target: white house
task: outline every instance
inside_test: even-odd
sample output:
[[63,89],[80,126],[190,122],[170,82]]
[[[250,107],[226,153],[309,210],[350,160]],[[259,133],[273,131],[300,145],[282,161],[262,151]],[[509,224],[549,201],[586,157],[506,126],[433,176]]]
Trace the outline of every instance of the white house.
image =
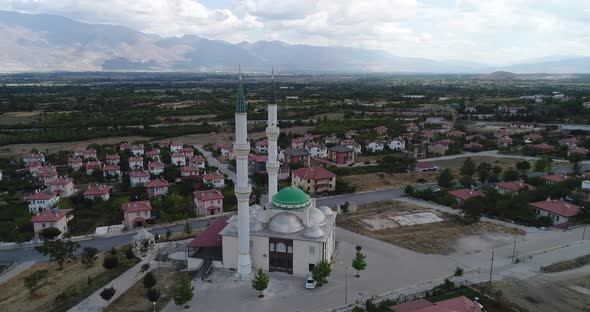
[[73,217],[73,215],[67,215],[72,209],[52,209],[50,210],[44,210],[39,212],[34,216],[32,217],[31,221],[34,227],[35,239],[41,239],[43,229],[51,227],[58,229],[62,233],[56,238],[60,238],[69,231],[68,227],[68,223]]
[[204,158],[197,156],[195,156],[189,159],[189,164],[193,166],[196,166],[197,168],[204,169],[206,168],[206,161]]
[[110,165],[106,165],[101,169],[105,178],[120,178],[122,174],[121,173],[120,166],[116,165],[108,164]]
[[144,168],[144,161],[142,157],[130,157],[128,160],[129,164],[129,168],[132,170],[140,170]]
[[306,147],[311,157],[316,158],[327,158],[328,154],[328,150],[327,147],[321,144],[310,144]]
[[203,175],[203,183],[212,185],[216,188],[223,188],[225,185],[225,177],[223,174],[219,173],[208,173]]
[[154,150],[147,151],[145,154],[146,157],[151,160],[154,161],[160,162],[161,161],[160,150],[158,149],[152,149]]
[[144,146],[142,145],[132,145],[130,149],[131,149],[131,155],[132,153],[135,157],[139,157],[144,155]]
[[147,182],[146,186],[148,194],[148,197],[152,198],[154,197],[158,197],[165,196],[168,194],[168,190],[170,183],[167,181],[163,179],[157,179],[155,180],[151,180]]
[[368,143],[365,148],[366,148],[367,152],[375,152],[382,151],[384,148],[384,143],[381,141],[375,141]]
[[178,167],[185,166],[186,164],[186,158],[184,154],[182,153],[175,153],[171,155],[171,160],[172,164],[178,166]]
[[23,155],[22,160],[24,163],[34,162],[32,161],[38,161],[42,163],[46,162],[45,161],[45,157],[43,154],[37,153],[33,153],[29,154]]
[[208,190],[204,191],[198,191],[194,192],[194,205],[195,211],[197,216],[203,216],[212,215],[216,214],[223,213],[223,202],[224,196],[219,191],[215,190]]
[[348,148],[353,150],[355,154],[360,154],[361,152],[361,145],[358,143],[352,140],[344,140],[340,142],[340,145]]
[[145,186],[147,182],[148,182],[150,177],[150,173],[142,170],[140,171],[135,171],[129,172],[130,183],[131,187],[141,186]]
[[155,175],[159,175],[163,173],[165,168],[165,166],[164,164],[160,162],[155,161],[153,162],[149,162],[148,165],[148,169],[151,174]]
[[75,192],[74,181],[73,179],[64,177],[61,177],[49,182],[49,187],[52,193],[57,194],[62,198],[64,197],[68,197],[72,196]]
[[394,150],[404,150],[405,148],[405,140],[402,138],[393,138],[388,144],[389,149]]
[[42,210],[48,209],[55,205],[59,200],[59,196],[50,191],[50,189],[45,189],[47,190],[41,191],[37,190],[35,193],[27,197],[26,199],[29,203],[28,208],[29,208],[29,212],[33,213],[37,213]]
[[551,219],[554,225],[562,224],[575,221],[575,217],[580,213],[580,207],[572,203],[567,202],[562,200],[552,200],[548,198],[548,199],[544,201],[535,202],[528,204],[533,208],[535,212],[538,216],[549,216]]
[[170,152],[173,153],[178,153],[182,150],[183,146],[184,145],[180,142],[173,142],[171,143],[170,144]]
[[255,148],[258,153],[262,153],[266,154],[268,151],[268,141],[266,140],[262,140],[260,141],[256,141],[255,144]]
[[100,198],[101,199],[105,201],[107,201],[110,197],[110,193],[111,187],[106,185],[94,185],[92,186],[88,185],[88,189],[83,193],[84,198],[90,200],[96,200]]

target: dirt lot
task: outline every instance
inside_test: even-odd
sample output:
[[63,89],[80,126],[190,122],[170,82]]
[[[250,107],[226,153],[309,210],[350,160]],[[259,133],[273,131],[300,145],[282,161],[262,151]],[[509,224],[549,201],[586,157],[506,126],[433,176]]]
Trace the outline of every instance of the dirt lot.
[[[465,225],[442,213],[412,204],[395,201],[387,201],[358,206],[358,213],[338,216],[337,225],[360,234],[375,238],[415,251],[428,254],[449,254],[457,251],[455,244],[457,240],[466,237],[494,233],[498,233],[504,236],[511,236],[505,233],[514,233],[512,229],[489,223],[480,223],[469,225]],[[421,224],[407,225],[385,228],[379,224],[375,227],[371,227],[366,220],[382,219],[386,218],[391,219],[392,214],[404,215],[429,212],[438,216],[443,221]]]
[[[110,305],[105,311],[112,312],[135,311],[139,312],[152,311],[152,304],[146,297],[146,290],[143,285],[143,280],[141,279]],[[152,271],[156,278],[156,284],[155,288],[160,289],[161,293],[160,298],[156,305],[156,310],[159,311],[165,307],[171,300],[173,287],[178,283],[183,276],[188,276],[187,273],[180,272],[174,269],[166,268],[162,268]]]
[[[214,134],[206,133],[208,134],[196,134],[186,135],[175,138],[181,141],[186,144],[198,144],[205,145],[210,143],[214,143],[225,142],[230,143],[233,141],[234,133],[232,132],[219,132]],[[281,132],[290,133],[304,134],[312,127],[297,127],[281,129]],[[253,132],[248,134],[249,139],[256,140],[266,137],[266,133],[262,131],[260,132]]]
[[[104,254],[100,254],[92,267],[87,267],[79,261],[66,263],[62,271],[57,270],[57,265],[52,263],[43,263],[37,264],[14,277],[0,286],[0,311],[17,311],[21,312],[32,311],[53,311],[57,310],[64,305],[64,301],[56,302],[56,297],[64,292],[67,292],[69,300],[75,299],[74,294],[83,294],[88,291],[88,276],[92,277],[94,286],[100,286],[105,285],[115,277],[123,272],[117,272],[118,268],[108,272],[102,265]],[[41,270],[48,270],[48,277],[42,282],[42,286],[32,296],[24,285],[24,278],[34,272]],[[120,259],[125,258],[124,254],[119,254]],[[121,263],[120,268],[126,271]]]
[[356,191],[366,191],[383,189],[401,187],[405,187],[406,185],[418,183],[418,179],[424,179],[427,183],[431,182],[435,182],[439,173],[437,172],[423,172],[419,173],[400,173],[396,174],[374,173],[355,175],[341,177],[347,182],[356,187]]
[[[505,158],[500,157],[480,156],[470,157],[477,164],[484,162],[490,163],[492,166],[499,165],[504,169],[502,170],[510,169],[514,169],[516,164],[520,161],[519,159]],[[457,169],[461,168],[466,158],[458,158],[456,159],[442,160],[432,161],[432,163],[442,169],[446,168]]]
[[78,146],[86,146],[92,144],[116,144],[120,142],[127,142],[132,143],[138,141],[148,141],[150,138],[138,136],[128,136],[126,137],[117,137],[103,138],[84,141],[48,143],[37,143],[15,144],[2,146],[0,149],[0,157],[8,157],[19,156],[30,151],[31,149],[35,148],[44,153],[48,151],[50,153],[55,153],[64,150],[72,150]]
[[496,288],[501,289],[503,294],[511,301],[524,308],[529,311],[544,312],[561,312],[590,311],[590,275],[587,267],[581,269],[557,273],[542,274],[526,280],[507,279],[501,282],[495,283]]

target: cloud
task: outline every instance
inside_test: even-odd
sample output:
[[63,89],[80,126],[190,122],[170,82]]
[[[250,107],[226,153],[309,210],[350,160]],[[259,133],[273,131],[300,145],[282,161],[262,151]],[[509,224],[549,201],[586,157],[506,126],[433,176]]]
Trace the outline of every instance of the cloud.
[[164,36],[191,34],[234,42],[264,40],[280,40],[292,43],[350,46],[385,50],[397,55],[424,57],[436,59],[465,59],[478,62],[503,63],[555,54],[566,55],[587,55],[590,50],[590,20],[587,0],[456,0],[452,1],[418,0],[235,0],[216,3],[216,9],[208,7],[204,0],[5,0],[0,3],[0,9],[15,10],[23,12],[56,14],[87,22],[116,24]]

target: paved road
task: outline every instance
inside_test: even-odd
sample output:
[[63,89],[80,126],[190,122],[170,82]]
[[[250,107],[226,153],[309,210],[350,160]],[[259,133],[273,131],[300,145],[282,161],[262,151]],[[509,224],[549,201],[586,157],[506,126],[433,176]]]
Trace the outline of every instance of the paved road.
[[[498,150],[488,150],[490,151],[474,152],[472,153],[470,152],[459,154],[443,156],[430,158],[421,159],[420,161],[429,161],[448,160],[461,158],[474,157],[478,157],[476,156],[483,157],[494,157],[507,158],[527,160],[536,160],[540,158],[538,157],[520,155],[516,155],[500,154],[499,155]],[[558,159],[554,159],[554,162],[569,162],[566,160]]]
[[227,164],[220,162],[217,158],[213,157],[212,153],[208,151],[205,150],[202,145],[195,144],[193,147],[200,151],[203,154],[207,161],[210,166],[214,166],[218,168],[220,172],[226,174],[230,180],[235,181],[233,182],[237,182],[236,173],[230,170]]

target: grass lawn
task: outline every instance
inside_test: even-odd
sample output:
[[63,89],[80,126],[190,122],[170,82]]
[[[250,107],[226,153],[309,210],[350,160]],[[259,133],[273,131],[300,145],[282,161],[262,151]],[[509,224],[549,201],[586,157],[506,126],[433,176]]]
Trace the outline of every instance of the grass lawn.
[[[147,289],[144,288],[143,283],[143,279],[141,279],[110,305],[105,311],[111,312],[138,311],[136,312],[152,311],[152,303],[146,298]],[[165,307],[172,299],[172,291],[175,285],[185,276],[189,276],[189,273],[177,271],[177,270],[169,268],[161,268],[153,271],[157,281],[155,288],[159,289],[161,292],[160,298],[156,305],[156,310],[159,311]]]
[[[108,252],[100,254],[92,266],[88,267],[77,259],[64,264],[64,269],[60,272],[56,263],[40,263],[21,273],[0,286],[0,311],[18,311],[22,312],[33,311],[66,311],[97,290],[103,287],[134,265],[139,262],[139,259],[130,260],[126,259],[124,249],[130,247],[123,247],[118,250],[120,265],[111,271],[106,270],[102,265],[103,259]],[[41,282],[41,287],[32,295],[24,285],[24,278],[34,272],[41,270],[48,270],[48,277]],[[89,275],[92,279],[89,285]]]

